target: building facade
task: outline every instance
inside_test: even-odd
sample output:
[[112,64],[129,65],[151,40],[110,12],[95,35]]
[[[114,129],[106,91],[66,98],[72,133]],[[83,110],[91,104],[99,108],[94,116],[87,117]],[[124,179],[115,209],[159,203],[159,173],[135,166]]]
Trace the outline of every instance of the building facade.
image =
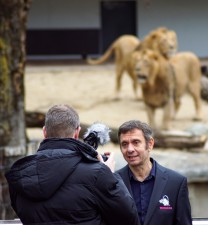
[[163,26],[175,30],[178,36],[178,51],[191,51],[201,58],[208,56],[208,47],[207,43],[208,31],[206,28],[208,19],[208,1],[204,0],[197,1],[181,0],[125,0],[115,1],[107,0],[103,1],[99,0],[34,0],[29,13],[27,35],[27,54],[30,56],[37,56],[46,55],[80,56],[85,57],[91,54],[102,54],[114,39],[123,34],[132,34],[137,36],[141,39],[155,28]]

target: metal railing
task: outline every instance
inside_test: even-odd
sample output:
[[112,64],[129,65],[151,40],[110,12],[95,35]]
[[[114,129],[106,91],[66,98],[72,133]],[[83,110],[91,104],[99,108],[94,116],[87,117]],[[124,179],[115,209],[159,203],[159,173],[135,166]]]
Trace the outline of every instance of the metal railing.
[[208,225],[208,218],[193,218],[193,220],[192,224],[195,225]]
[[[192,225],[208,225],[208,218],[193,218],[193,222]],[[21,221],[18,219],[14,219],[16,220],[0,220],[0,224],[9,225],[22,225]]]

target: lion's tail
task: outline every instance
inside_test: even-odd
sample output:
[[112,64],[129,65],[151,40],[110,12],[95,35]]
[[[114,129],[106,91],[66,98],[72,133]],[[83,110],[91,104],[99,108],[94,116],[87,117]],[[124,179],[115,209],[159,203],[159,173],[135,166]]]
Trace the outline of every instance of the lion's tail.
[[92,58],[87,59],[87,63],[92,65],[96,65],[101,64],[107,61],[114,52],[114,48],[115,42],[111,44],[111,45],[100,58],[96,59],[90,59]]

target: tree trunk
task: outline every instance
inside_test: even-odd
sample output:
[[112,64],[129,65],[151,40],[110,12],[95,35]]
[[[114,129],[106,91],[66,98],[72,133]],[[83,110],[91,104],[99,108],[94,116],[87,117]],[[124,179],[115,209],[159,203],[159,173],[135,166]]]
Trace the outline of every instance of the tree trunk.
[[13,211],[10,206],[10,201],[7,184],[4,175],[6,171],[16,159],[26,154],[26,131],[25,127],[24,100],[24,81],[25,59],[26,56],[25,51],[26,25],[28,10],[32,0],[0,0],[0,166],[0,219],[13,219],[15,216]]

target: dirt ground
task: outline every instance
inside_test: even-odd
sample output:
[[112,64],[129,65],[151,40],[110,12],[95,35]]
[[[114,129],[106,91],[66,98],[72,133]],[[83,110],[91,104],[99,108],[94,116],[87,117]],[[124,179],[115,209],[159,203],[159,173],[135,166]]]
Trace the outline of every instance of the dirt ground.
[[[142,101],[136,101],[134,95],[131,81],[127,74],[124,74],[122,82],[121,98],[120,101],[113,100],[115,88],[115,68],[113,63],[109,63],[104,65],[100,65],[94,66],[83,63],[74,63],[67,62],[60,64],[53,63],[47,64],[44,63],[40,64],[31,63],[26,66],[25,82],[26,104],[26,110],[31,111],[47,112],[48,108],[55,104],[64,103],[72,105],[79,113],[81,122],[87,124],[91,124],[94,122],[99,121],[104,123],[110,127],[116,128],[125,121],[132,119],[138,119],[148,123],[146,112]],[[182,97],[182,105],[173,124],[173,130],[184,130],[199,122],[192,121],[195,111],[192,98],[187,94]],[[42,139],[42,129],[28,129],[27,132],[30,139]],[[202,104],[203,116],[203,120],[201,123],[208,125],[208,104],[203,101]],[[158,126],[161,124],[162,110],[157,110],[156,119]],[[141,91],[139,88],[139,95]]]

